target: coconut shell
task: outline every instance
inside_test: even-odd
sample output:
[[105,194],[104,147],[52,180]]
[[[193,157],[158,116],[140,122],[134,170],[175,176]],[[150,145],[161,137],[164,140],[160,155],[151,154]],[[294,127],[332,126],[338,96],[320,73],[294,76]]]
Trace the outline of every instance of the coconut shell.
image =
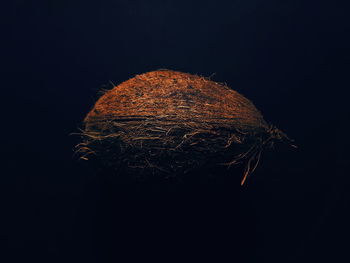
[[179,176],[200,168],[221,166],[229,167],[233,164],[242,162],[246,164],[242,183],[255,168],[260,157],[261,151],[267,146],[271,146],[275,141],[287,137],[283,133],[274,127],[267,124],[262,115],[250,101],[242,95],[225,85],[200,76],[169,70],[157,70],[136,76],[107,91],[99,98],[94,106],[84,119],[83,141],[78,147],[83,159],[98,159],[102,164],[130,174],[144,175]]

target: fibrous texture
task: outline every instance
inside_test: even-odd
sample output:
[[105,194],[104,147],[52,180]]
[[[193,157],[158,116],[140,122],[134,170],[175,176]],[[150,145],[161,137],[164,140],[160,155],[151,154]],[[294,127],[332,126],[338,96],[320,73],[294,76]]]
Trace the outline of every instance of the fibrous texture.
[[184,174],[201,167],[225,166],[230,167],[234,164],[241,162],[246,163],[242,184],[250,173],[254,170],[259,160],[261,152],[265,147],[270,146],[277,140],[286,139],[286,135],[274,127],[266,123],[261,114],[248,99],[225,85],[200,76],[168,70],[159,70],[136,76],[105,92],[98,100],[84,120],[84,127],[82,132],[83,140],[78,146],[82,159],[98,159],[102,164],[139,175],[151,176],[155,174],[170,176]]

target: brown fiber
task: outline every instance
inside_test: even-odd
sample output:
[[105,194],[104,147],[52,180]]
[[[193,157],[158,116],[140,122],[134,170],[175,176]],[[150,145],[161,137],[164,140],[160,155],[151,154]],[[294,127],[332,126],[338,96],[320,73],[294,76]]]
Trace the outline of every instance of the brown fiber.
[[289,139],[283,132],[265,122],[261,114],[250,101],[235,91],[221,83],[217,83],[200,76],[168,70],[158,70],[136,76],[105,92],[96,103],[84,120],[84,127],[82,133],[83,141],[77,146],[83,160],[92,159],[98,160],[105,165],[121,170],[125,170],[134,174],[149,176],[156,175],[173,176],[185,174],[200,167],[230,166],[242,162],[246,164],[241,184],[256,167],[263,149],[271,146],[275,141]]

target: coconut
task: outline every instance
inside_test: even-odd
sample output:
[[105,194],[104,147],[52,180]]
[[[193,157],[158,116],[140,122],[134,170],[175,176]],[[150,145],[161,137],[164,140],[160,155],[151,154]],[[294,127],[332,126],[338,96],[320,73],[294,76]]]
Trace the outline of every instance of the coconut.
[[83,121],[82,141],[77,147],[81,155],[81,159],[98,161],[103,166],[107,166],[124,173],[140,176],[182,176],[196,170],[224,167],[228,170],[233,164],[243,163],[245,168],[241,182],[243,185],[245,180],[256,168],[263,150],[272,146],[277,141],[289,141],[288,137],[273,125],[267,123],[251,101],[224,84],[215,82],[205,77],[169,70],[158,70],[138,75],[105,92],[98,100]]

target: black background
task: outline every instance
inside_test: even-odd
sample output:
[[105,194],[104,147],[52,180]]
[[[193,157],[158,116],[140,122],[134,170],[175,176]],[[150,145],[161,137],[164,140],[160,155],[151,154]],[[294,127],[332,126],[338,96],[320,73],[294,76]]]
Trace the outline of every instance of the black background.
[[[5,173],[1,177],[5,238],[6,262],[40,261],[51,262],[105,262],[111,259],[147,260],[153,257],[168,262],[176,258],[177,262],[211,257],[212,262],[291,262],[348,262],[348,219],[349,199],[345,152],[347,142],[343,123],[348,121],[346,97],[339,91],[347,89],[347,56],[349,45],[345,7],[333,1],[165,1],[15,1],[1,9],[3,24],[1,49],[3,66],[2,97],[2,148]],[[250,99],[264,115],[265,119],[285,131],[299,146],[297,150],[280,147],[265,153],[258,168],[245,187],[240,188],[234,179],[190,182],[183,186],[167,182],[143,184],[120,182],[109,175],[99,175],[73,157],[73,149],[80,137],[68,135],[78,131],[82,120],[98,97],[97,92],[111,82],[117,84],[138,74],[160,68],[167,68],[212,77],[214,81],[224,82]]]

